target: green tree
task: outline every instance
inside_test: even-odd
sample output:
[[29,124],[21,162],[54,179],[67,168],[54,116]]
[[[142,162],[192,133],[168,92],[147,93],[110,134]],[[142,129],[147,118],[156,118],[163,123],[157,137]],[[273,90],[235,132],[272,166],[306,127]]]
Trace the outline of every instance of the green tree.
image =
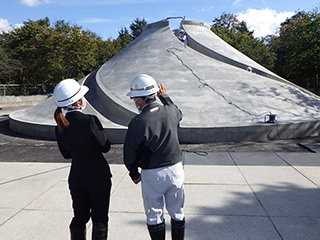
[[[24,27],[18,28],[9,33],[9,45],[12,50],[16,51],[17,55],[17,59],[22,62],[23,68],[19,75],[18,79],[21,80],[17,83],[35,83],[38,73],[43,67],[43,62],[45,61],[48,50],[44,45],[44,41],[41,41],[42,36],[44,31],[48,28],[50,24],[48,18],[44,18],[46,19],[41,19],[36,22],[32,21],[24,22]],[[39,54],[44,58],[40,59]]]
[[102,40],[93,33],[89,31],[84,31],[81,27],[72,25],[62,20],[56,22],[51,28],[49,18],[34,21],[30,20],[26,21],[22,27],[15,29],[7,35],[9,47],[17,53],[16,60],[18,60],[23,64],[23,68],[16,78],[16,83],[24,84],[35,83],[55,83],[66,78],[74,78],[79,79],[83,77],[94,69],[98,67],[100,62],[98,57],[100,44]]
[[119,34],[119,35],[116,41],[115,42],[116,46],[118,46],[118,50],[120,48],[121,50],[130,44],[133,40],[133,39],[129,32],[127,28],[120,28],[122,29],[118,32]]
[[108,39],[105,41],[99,41],[97,42],[98,48],[98,52],[96,57],[97,63],[98,61],[98,66],[100,66],[102,65],[110,59],[120,51],[122,50],[122,48],[117,42],[117,40],[114,40]]
[[142,19],[136,18],[131,24],[130,26],[129,26],[131,30],[131,35],[126,27],[120,29],[120,31],[118,31],[118,37],[114,42],[115,48],[119,50],[120,51],[130,44],[133,40],[137,38],[142,32],[143,27],[147,24],[147,23],[144,18]]
[[0,35],[0,83],[4,84],[7,83],[14,83],[14,79],[17,75],[22,69],[23,67],[22,63],[18,60],[15,59],[16,55],[17,55],[16,52],[8,47],[8,40],[7,35],[9,34],[3,33],[1,34]]
[[129,27],[130,27],[131,31],[131,35],[133,39],[136,39],[142,32],[143,27],[146,25],[147,25],[147,23],[144,18],[142,19],[136,18]]
[[317,9],[314,9],[310,12],[300,11],[293,16],[281,24],[278,36],[274,36],[269,39],[270,50],[278,58],[275,64],[275,68],[278,74],[285,78],[289,79],[304,78],[304,79],[311,78],[318,78],[320,65],[320,14]]
[[56,59],[51,63],[54,68],[59,69],[61,74],[61,78],[75,78],[79,79],[90,73],[93,69],[97,68],[99,64],[97,56],[99,52],[99,42],[102,41],[100,37],[98,37],[93,33],[89,31],[84,31],[81,27],[77,26],[70,26],[70,24],[63,21],[58,21],[55,25],[53,36],[54,36],[54,40],[53,44],[54,48],[53,52],[55,55],[53,59]]
[[268,50],[268,46],[264,43],[265,39],[263,37],[262,39],[254,38],[253,35],[254,31],[249,31],[247,25],[245,21],[239,21],[236,15],[224,13],[219,17],[214,19],[212,24],[211,30],[217,35],[232,46],[244,54],[265,67],[269,69],[273,68],[274,61],[274,57]]

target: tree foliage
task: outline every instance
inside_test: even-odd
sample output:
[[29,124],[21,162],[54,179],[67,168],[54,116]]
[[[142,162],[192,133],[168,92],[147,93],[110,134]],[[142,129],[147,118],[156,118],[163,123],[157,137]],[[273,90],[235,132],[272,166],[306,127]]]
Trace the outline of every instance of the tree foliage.
[[141,18],[136,18],[132,23],[130,26],[131,31],[131,35],[133,39],[136,39],[142,32],[143,28],[147,23],[144,18],[140,19]]
[[[99,67],[127,46],[141,34],[143,27],[148,23],[143,19],[136,18],[131,24],[129,29],[123,28],[119,31],[116,39],[103,40],[93,32],[87,31],[76,25],[60,20],[51,24],[47,17],[36,21],[30,20],[26,21],[21,28],[16,28],[9,32],[0,34],[0,83],[36,84],[47,83],[56,83],[65,78],[71,78],[80,79]],[[259,38],[254,38],[254,32],[249,30],[245,21],[239,21],[236,15],[225,13],[213,20],[212,31],[225,41],[252,59],[286,79],[303,78],[314,78],[318,79],[320,66],[320,15],[317,8],[309,12],[300,11],[280,25],[277,34]]]
[[133,37],[130,34],[127,28],[121,28],[121,29],[118,33],[119,35],[117,39],[117,43],[120,44],[121,48],[125,48],[128,45],[133,41]]
[[0,42],[0,83],[14,83],[14,79],[23,68],[21,61],[17,60],[17,54],[15,50],[8,47],[9,43],[7,38],[3,36]]
[[219,17],[214,19],[211,29],[214,33],[235,48],[255,61],[267,68],[272,69],[274,60],[274,57],[270,53],[267,46],[264,43],[264,39],[253,38],[254,31],[249,31],[249,30],[245,21],[239,21],[236,15],[224,13]]
[[63,79],[70,78],[80,79],[99,67],[119,52],[133,41],[137,37],[141,34],[143,26],[147,24],[144,19],[135,19],[130,26],[131,34],[127,28],[122,28],[119,32],[118,38],[114,40],[108,39],[104,41],[93,32],[83,30],[81,27],[62,20],[57,21],[51,25],[48,17],[36,21],[30,20],[24,22],[22,27],[9,32],[0,34],[0,82],[5,83],[32,84],[57,83]]
[[276,57],[275,68],[276,72],[285,78],[289,79],[296,78],[313,78],[319,76],[320,60],[320,14],[317,8],[309,12],[300,11],[280,25],[278,36],[271,36],[268,42],[271,51]]
[[48,18],[44,18],[36,21],[29,20],[25,22],[23,26],[12,31],[6,34],[2,34],[1,46],[8,52],[10,51],[16,54],[10,56],[17,62],[11,62],[11,67],[15,65],[20,67],[19,71],[13,70],[6,77],[10,79],[14,79],[14,83],[24,84],[57,83],[63,79],[70,78],[80,79],[101,65],[119,51],[119,48],[115,48],[111,40],[104,41],[94,33],[89,31],[85,31],[80,27],[61,20],[56,22],[51,26],[50,22]]

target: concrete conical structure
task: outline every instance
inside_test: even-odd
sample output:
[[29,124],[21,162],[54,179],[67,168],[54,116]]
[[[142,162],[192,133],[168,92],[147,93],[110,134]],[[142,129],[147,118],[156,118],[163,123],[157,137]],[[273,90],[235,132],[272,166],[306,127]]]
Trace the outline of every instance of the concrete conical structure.
[[[153,76],[158,83],[163,82],[167,88],[169,95],[182,111],[184,115],[180,128],[180,139],[182,143],[226,142],[247,141],[260,141],[289,138],[300,138],[319,134],[320,126],[320,98],[316,95],[285,80],[255,62],[232,47],[212,33],[208,24],[202,22],[182,20],[181,25],[187,35],[188,45],[186,46],[175,36],[169,26],[169,21],[163,20],[146,26],[140,36],[123,50],[99,68],[80,81],[91,89],[86,96],[89,103],[84,113],[94,114],[99,117],[112,143],[122,143],[126,132],[126,127],[130,120],[138,113],[132,100],[125,96],[129,89],[131,79],[137,75],[143,73]],[[31,108],[10,114],[10,127],[15,131],[39,137],[54,138],[54,123],[53,114],[55,108],[53,97]],[[270,116],[278,120],[274,123],[266,123]],[[248,71],[249,66],[253,71]]]

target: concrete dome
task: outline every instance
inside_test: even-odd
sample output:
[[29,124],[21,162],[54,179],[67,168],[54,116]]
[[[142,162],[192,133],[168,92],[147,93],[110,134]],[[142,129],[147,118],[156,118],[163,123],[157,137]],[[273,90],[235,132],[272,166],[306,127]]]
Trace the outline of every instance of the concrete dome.
[[[123,50],[99,68],[80,81],[91,89],[86,95],[89,104],[84,112],[97,115],[101,121],[112,143],[122,143],[126,132],[127,125],[137,113],[134,103],[125,95],[129,90],[131,79],[137,75],[143,73],[150,75],[159,83],[164,83],[167,88],[167,92],[177,106],[182,110],[184,116],[180,126],[180,139],[182,143],[228,142],[247,141],[261,141],[290,138],[302,138],[319,134],[320,106],[320,97],[280,77],[258,64],[229,45],[213,33],[208,24],[196,21],[182,20],[181,25],[187,35],[188,43],[187,47],[175,36],[169,26],[169,21],[165,20],[146,25],[141,35]],[[38,137],[54,138],[54,131],[55,123],[53,117],[55,107],[53,99],[50,98],[31,108],[10,114],[10,127],[15,131]],[[277,120],[273,123],[265,123],[271,117]]]

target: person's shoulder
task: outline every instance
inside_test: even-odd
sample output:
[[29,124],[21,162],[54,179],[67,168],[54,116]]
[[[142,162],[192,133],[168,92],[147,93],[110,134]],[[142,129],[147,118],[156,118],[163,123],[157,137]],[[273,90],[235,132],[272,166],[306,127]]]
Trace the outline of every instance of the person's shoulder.
[[141,116],[141,114],[139,114],[135,116],[131,119],[129,124],[132,124],[138,121],[139,121],[139,119]]
[[88,121],[95,123],[99,123],[100,125],[100,120],[99,119],[96,115],[88,114],[84,114],[86,117]]
[[96,115],[88,114],[84,114],[86,117],[91,118],[97,118],[97,116]]
[[134,128],[136,128],[141,125],[142,125],[145,120],[145,114],[141,112],[142,113],[140,113],[131,119],[128,126],[132,128],[134,125]]
[[78,111],[75,111],[74,114],[77,119],[83,122],[93,122],[97,121],[98,118],[94,115],[90,114],[86,114],[82,112]]

